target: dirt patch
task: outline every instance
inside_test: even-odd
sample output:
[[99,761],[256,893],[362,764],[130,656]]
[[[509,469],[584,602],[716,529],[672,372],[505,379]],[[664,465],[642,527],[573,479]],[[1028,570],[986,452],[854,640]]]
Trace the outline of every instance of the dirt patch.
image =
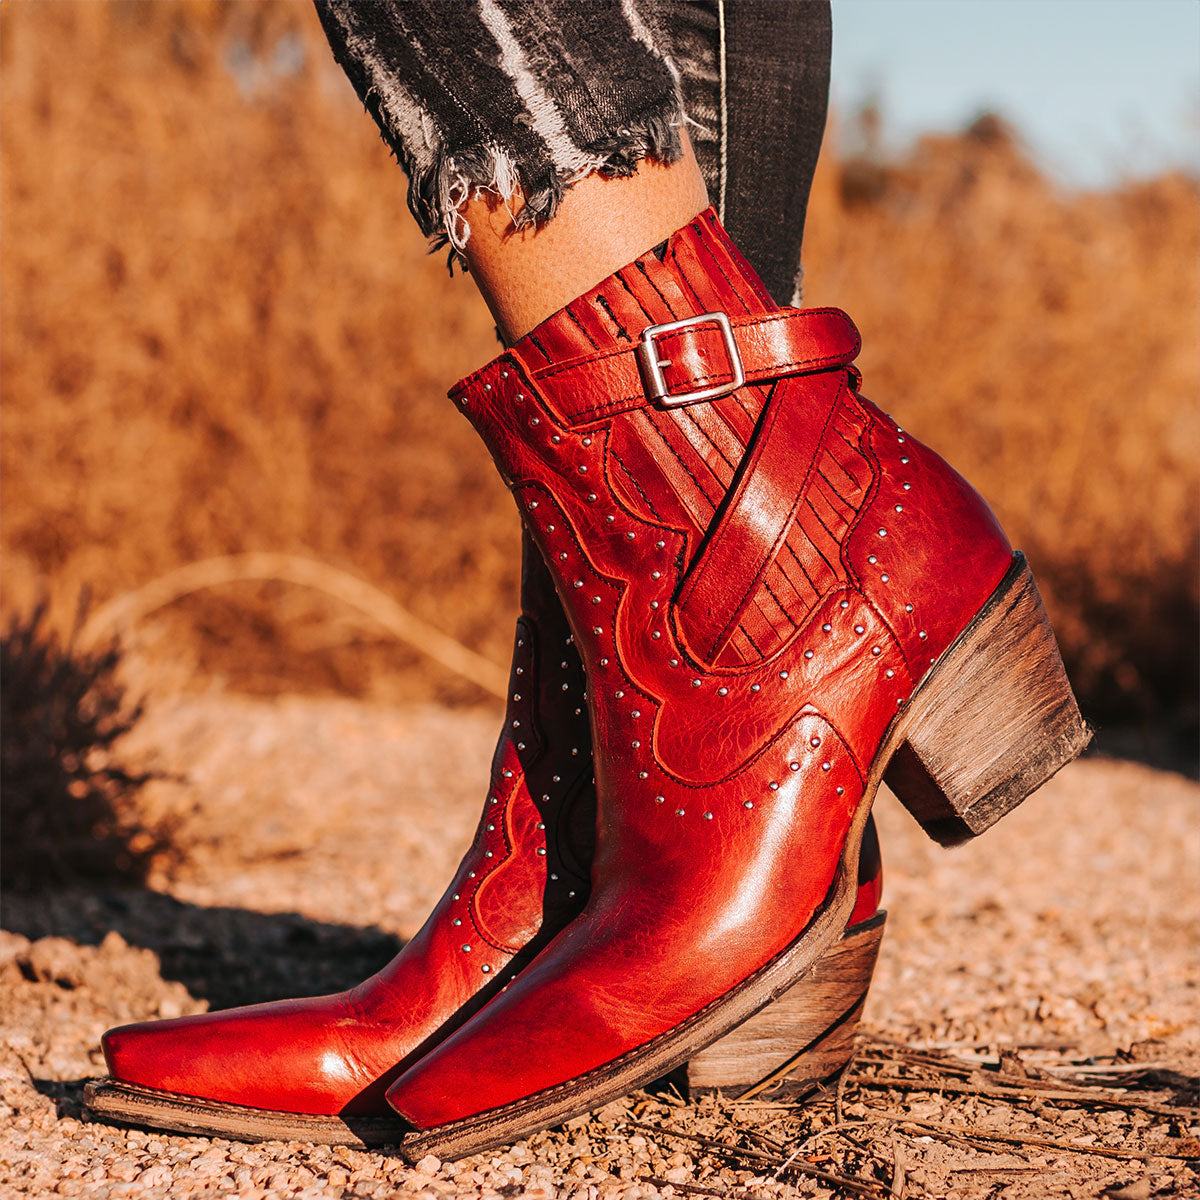
[[1173,774],[1094,757],[1072,765],[984,839],[950,853],[933,846],[888,795],[879,802],[890,919],[858,1055],[842,1084],[801,1107],[709,1100],[693,1105],[645,1092],[506,1150],[451,1164],[428,1159],[412,1169],[392,1155],[285,1144],[255,1146],[118,1129],[81,1121],[82,1080],[102,1071],[97,1038],[108,1024],[350,985],[383,963],[418,926],[471,835],[497,719],[495,712],[388,708],[306,697],[272,702],[213,693],[152,704],[129,749],[182,777],[152,783],[144,803],[179,820],[182,864],[153,891],[109,891],[6,898],[0,976],[5,1022],[0,1063],[0,1186],[6,1195],[318,1197],[371,1196],[880,1196],[980,1198],[1192,1196],[1197,1192],[1200,976],[1195,957],[1200,890],[1199,787]]

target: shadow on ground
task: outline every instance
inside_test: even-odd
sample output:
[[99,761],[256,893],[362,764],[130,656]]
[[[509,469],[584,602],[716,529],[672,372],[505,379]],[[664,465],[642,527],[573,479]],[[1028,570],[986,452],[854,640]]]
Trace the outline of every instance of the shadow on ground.
[[400,939],[375,927],[319,922],[293,912],[269,914],[228,907],[201,907],[155,892],[139,889],[68,889],[33,893],[3,893],[3,927],[32,939],[53,936],[66,938],[82,945],[99,945],[108,932],[116,930],[129,944],[150,949],[160,957],[162,978],[182,983],[194,998],[207,1000],[212,1009],[296,996],[323,994],[355,985],[384,965],[404,945]]

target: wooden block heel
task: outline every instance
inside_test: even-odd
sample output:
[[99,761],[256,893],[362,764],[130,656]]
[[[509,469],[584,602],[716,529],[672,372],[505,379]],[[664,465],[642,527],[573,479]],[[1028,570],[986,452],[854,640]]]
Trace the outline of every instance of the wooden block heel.
[[893,755],[883,778],[932,838],[945,846],[959,843],[983,832],[1081,753],[1093,735],[1078,710],[1040,595],[1024,556],[1018,551],[1006,576],[974,619],[943,655],[911,699],[905,721],[905,737]]
[[799,982],[738,1027],[696,1055],[666,1078],[688,1099],[719,1091],[731,1098],[789,1098],[809,1092],[815,1084],[838,1073],[849,1060],[883,935],[886,913],[882,912],[851,927]]

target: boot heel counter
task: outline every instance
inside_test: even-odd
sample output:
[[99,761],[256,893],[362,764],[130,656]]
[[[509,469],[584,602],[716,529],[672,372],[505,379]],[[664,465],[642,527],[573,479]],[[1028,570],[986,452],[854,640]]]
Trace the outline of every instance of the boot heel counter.
[[916,439],[862,397],[858,398],[873,418],[866,440],[876,467],[876,491],[847,544],[847,553],[866,593],[892,625],[911,666],[914,679],[920,679],[1003,578],[1012,560],[1013,548],[987,501],[937,453]]

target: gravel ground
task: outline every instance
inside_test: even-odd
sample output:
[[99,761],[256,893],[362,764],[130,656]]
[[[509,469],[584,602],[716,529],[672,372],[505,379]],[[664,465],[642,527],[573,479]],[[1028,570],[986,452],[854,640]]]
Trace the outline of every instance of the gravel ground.
[[714,1100],[686,1106],[670,1095],[641,1093],[509,1149],[450,1164],[429,1158],[412,1168],[390,1154],[169,1136],[86,1123],[81,1110],[82,1081],[103,1071],[97,1038],[112,1023],[346,986],[378,967],[419,925],[471,835],[491,752],[496,713],[386,708],[329,699],[254,700],[215,693],[156,703],[133,736],[131,749],[177,776],[151,785],[147,810],[175,817],[182,861],[148,891],[69,891],[5,899],[0,969],[4,1024],[0,1048],[0,1195],[113,1197],[622,1196],[900,1196],[956,1199],[1111,1196],[1119,1200],[1200,1195],[1196,1076],[1200,1071],[1198,925],[1200,910],[1200,787],[1180,776],[1098,757],[1075,763],[985,838],[949,853],[931,844],[889,795],[876,806],[884,845],[889,923],[857,1058],[841,1084],[802,1107]]

